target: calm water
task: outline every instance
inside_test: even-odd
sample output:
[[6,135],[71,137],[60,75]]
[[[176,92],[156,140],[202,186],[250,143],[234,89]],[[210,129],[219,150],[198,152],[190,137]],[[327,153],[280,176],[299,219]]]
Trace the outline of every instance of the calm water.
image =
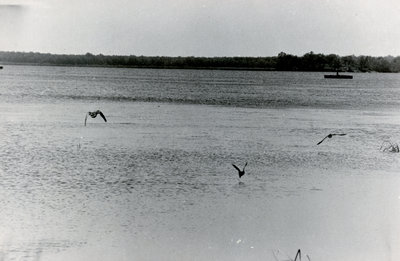
[[[320,73],[257,72],[184,70],[161,70],[7,66],[0,73],[0,203],[0,260],[283,260],[293,257],[299,248],[313,260],[400,260],[400,154],[383,153],[378,149],[384,140],[400,141],[400,74],[355,74],[353,80],[325,80]],[[87,127],[83,126],[86,111],[102,109],[109,122],[89,118]],[[333,138],[315,146],[329,132],[348,132],[347,136]],[[246,175],[239,180],[232,163],[242,166],[247,162]]]

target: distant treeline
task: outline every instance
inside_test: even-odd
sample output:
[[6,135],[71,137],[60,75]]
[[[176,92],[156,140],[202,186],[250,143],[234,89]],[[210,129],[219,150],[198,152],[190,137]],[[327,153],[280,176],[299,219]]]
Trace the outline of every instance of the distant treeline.
[[31,52],[0,52],[0,63],[5,64],[19,64],[73,66],[91,66],[114,67],[158,68],[208,69],[256,70],[300,71],[355,71],[366,72],[370,71],[383,72],[400,72],[400,56],[396,57],[389,56],[383,57],[359,56],[339,56],[335,54],[324,55],[311,52],[307,53],[302,56],[293,55],[282,52],[276,56],[270,57],[179,57],[149,56],[138,56],[132,55],[128,56],[106,55],[96,55],[89,53],[82,55],[66,55]]

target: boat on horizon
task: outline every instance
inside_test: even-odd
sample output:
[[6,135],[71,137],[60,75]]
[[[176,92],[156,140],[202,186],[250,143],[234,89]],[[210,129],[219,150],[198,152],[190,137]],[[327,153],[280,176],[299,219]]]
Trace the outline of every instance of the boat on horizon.
[[353,76],[351,75],[340,75],[339,72],[336,72],[336,74],[330,75],[324,75],[324,78],[333,79],[353,79]]

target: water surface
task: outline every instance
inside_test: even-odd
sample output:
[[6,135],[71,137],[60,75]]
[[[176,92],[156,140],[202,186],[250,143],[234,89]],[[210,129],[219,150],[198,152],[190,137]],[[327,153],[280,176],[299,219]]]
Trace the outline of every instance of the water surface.
[[[399,155],[380,152],[379,147],[384,140],[399,141],[400,76],[396,74],[354,74],[354,80],[327,80],[319,73],[119,69],[52,67],[6,66],[0,73],[0,157],[0,192],[1,212],[0,253],[5,260],[275,260],[273,253],[279,253],[278,260],[294,256],[299,247],[314,260],[397,260],[400,256],[399,191]],[[89,118],[87,127],[83,126],[85,112],[101,108],[109,122]],[[333,131],[346,132],[347,136],[330,139],[318,146],[317,142]],[[239,180],[232,163],[243,166],[247,162],[246,175]]]

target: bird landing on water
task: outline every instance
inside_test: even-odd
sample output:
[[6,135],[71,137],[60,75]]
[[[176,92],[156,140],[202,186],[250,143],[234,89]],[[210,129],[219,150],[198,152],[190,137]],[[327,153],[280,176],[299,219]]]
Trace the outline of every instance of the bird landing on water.
[[245,167],[247,166],[247,162],[246,162],[243,168],[243,170],[241,170],[234,164],[231,165],[238,171],[239,177],[240,179],[245,173]]
[[92,118],[96,118],[99,113],[100,115],[104,120],[106,123],[107,121],[105,115],[99,110],[98,110],[94,112],[88,112],[85,117],[84,126],[86,126],[87,119],[88,115],[92,117]]

